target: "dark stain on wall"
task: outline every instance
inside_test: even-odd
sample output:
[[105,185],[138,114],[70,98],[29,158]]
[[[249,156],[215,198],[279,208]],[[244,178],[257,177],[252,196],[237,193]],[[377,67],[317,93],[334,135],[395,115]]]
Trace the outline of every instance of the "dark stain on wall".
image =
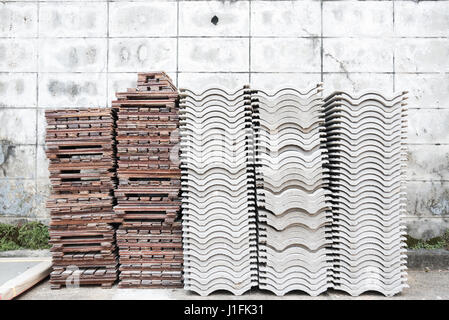
[[81,85],[76,83],[72,81],[66,82],[55,80],[51,80],[48,85],[48,89],[52,96],[58,96],[65,95],[70,96],[73,98],[80,95],[81,93],[85,93],[89,95],[95,95],[97,92],[97,88],[95,84],[89,81]]
[[11,143],[7,140],[0,140],[0,171],[2,172],[3,176],[6,176],[6,174],[4,166],[7,162],[9,158],[13,156],[14,152],[14,146],[10,144]]

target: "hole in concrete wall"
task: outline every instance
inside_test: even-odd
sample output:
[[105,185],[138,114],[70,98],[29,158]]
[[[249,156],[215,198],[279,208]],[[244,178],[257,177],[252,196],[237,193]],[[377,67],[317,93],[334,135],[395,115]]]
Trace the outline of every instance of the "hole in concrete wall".
[[219,20],[217,16],[214,15],[211,20],[211,23],[215,25],[217,25]]

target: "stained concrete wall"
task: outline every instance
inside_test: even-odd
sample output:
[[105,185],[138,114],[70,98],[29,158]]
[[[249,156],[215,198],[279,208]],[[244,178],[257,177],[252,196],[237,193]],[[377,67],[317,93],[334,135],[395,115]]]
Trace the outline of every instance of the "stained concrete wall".
[[0,1],[0,221],[27,219],[48,221],[49,216],[44,204],[49,192],[49,177],[44,149],[45,122],[44,113],[45,108],[68,107],[107,106],[114,97],[114,92],[135,86],[136,72],[155,70],[166,70],[178,85],[200,90],[205,86],[216,84],[235,89],[246,82],[268,90],[287,85],[304,87],[323,80],[327,92],[337,89],[354,90],[374,88],[388,92],[405,89],[410,91],[409,168],[409,199],[407,220],[410,235],[426,238],[437,235],[449,224],[449,1],[118,1]]

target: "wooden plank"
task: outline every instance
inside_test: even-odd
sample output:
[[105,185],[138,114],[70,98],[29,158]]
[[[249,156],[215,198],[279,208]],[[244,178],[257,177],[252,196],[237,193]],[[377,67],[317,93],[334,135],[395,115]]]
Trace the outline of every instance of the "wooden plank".
[[35,285],[44,279],[50,274],[52,265],[51,261],[43,261],[35,266],[27,270],[18,276],[10,280],[3,284],[0,288],[0,300],[11,300],[22,293]]

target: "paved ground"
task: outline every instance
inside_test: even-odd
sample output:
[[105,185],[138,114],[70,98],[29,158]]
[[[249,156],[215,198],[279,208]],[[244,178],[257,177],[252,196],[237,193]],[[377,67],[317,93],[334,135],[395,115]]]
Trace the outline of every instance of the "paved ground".
[[36,265],[49,258],[19,258],[13,257],[15,258],[0,258],[0,286],[8,281],[21,274],[30,268]]
[[[58,299],[68,299],[72,300],[81,299],[101,299],[105,300],[124,299],[204,299],[199,296],[181,289],[120,289],[115,286],[111,289],[104,289],[97,287],[86,287],[55,290],[51,290],[48,280],[47,280],[20,296],[19,299],[41,299],[45,300]],[[409,271],[408,281],[410,288],[405,289],[402,294],[391,298],[387,298],[381,295],[373,293],[365,294],[361,296],[353,298],[341,292],[333,291],[313,299],[325,299],[329,300],[348,299],[374,299],[378,300],[383,299],[406,299],[429,300],[442,299],[449,300],[449,271]],[[208,299],[226,299],[230,300],[247,299],[311,299],[308,295],[297,293],[291,293],[283,297],[277,297],[268,292],[254,291],[239,297],[226,293],[216,293],[208,297]]]

